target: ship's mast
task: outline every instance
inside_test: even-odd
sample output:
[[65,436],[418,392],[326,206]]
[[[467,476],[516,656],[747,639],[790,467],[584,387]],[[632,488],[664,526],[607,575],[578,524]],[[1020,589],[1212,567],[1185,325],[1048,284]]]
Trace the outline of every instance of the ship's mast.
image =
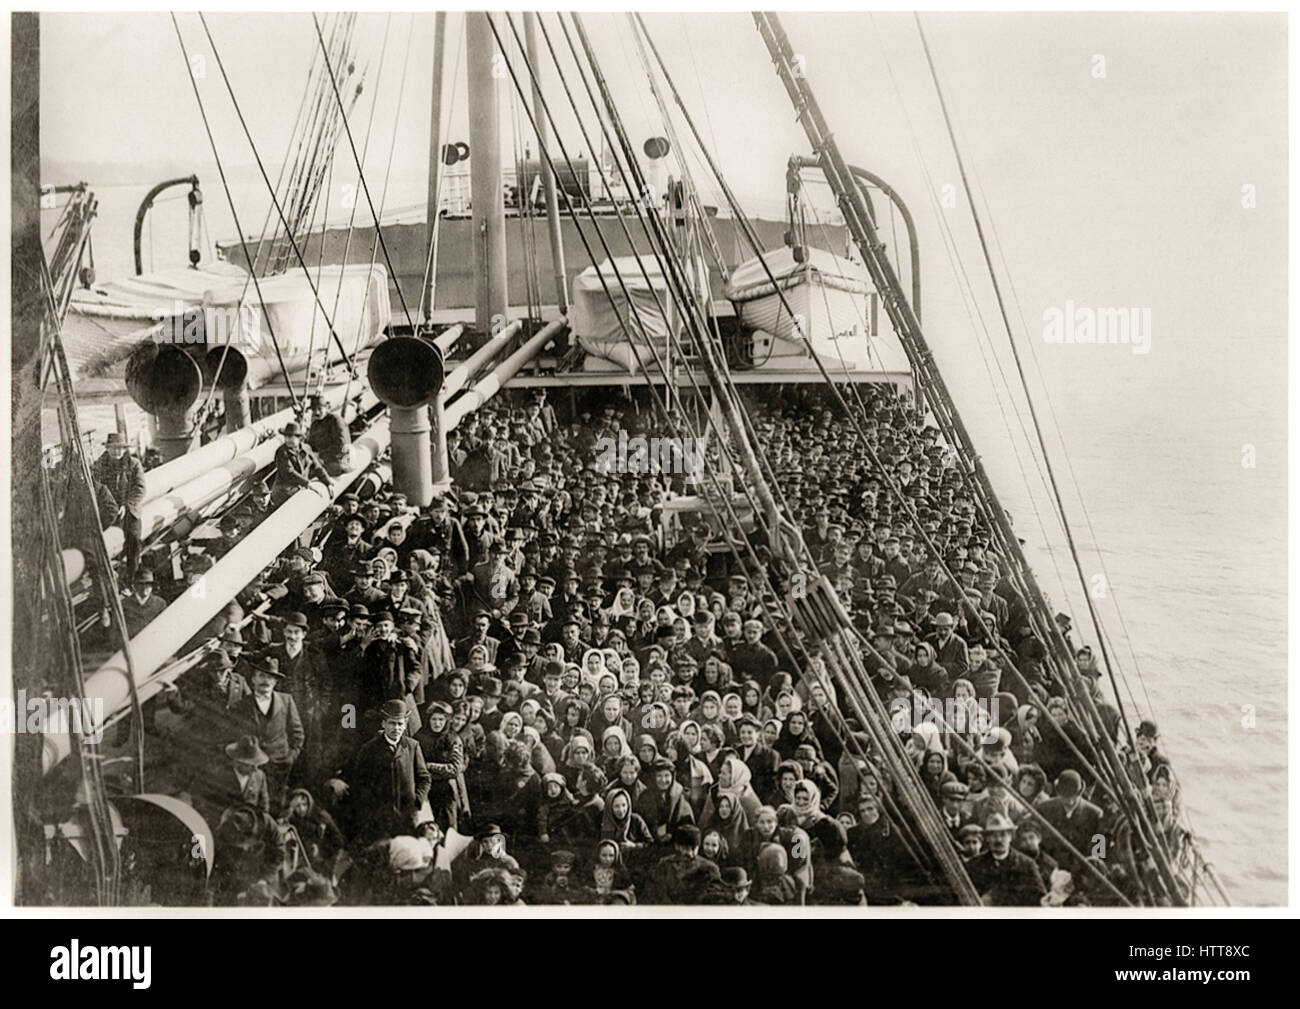
[[[435,15],[434,27],[428,172],[427,189],[427,206],[426,249],[432,250],[437,226],[439,203],[439,179],[442,169],[441,145],[442,141],[442,129],[441,116],[446,28],[446,12],[438,11]],[[436,262],[426,279],[428,285],[424,301],[426,306],[424,322],[429,322],[433,315]]]
[[466,44],[471,173],[472,224],[476,272],[476,329],[482,333],[494,334],[503,330],[507,322],[508,299],[505,227],[499,127],[498,80],[494,73],[497,55],[489,12],[466,13]]
[[[545,196],[549,239],[556,290],[556,301],[559,314],[564,317],[567,313],[566,272],[555,180],[547,155],[549,148],[549,126],[545,116],[539,113],[542,103],[540,82],[535,72],[532,76],[532,95],[538,145],[538,164]],[[524,14],[525,40],[528,63],[533,68],[540,68],[536,34],[537,13],[529,11]]]

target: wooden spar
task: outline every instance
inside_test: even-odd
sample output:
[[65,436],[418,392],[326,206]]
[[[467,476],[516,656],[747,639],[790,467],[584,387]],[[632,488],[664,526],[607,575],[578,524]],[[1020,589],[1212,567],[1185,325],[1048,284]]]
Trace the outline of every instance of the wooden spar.
[[[430,471],[433,494],[443,493],[450,488],[450,471],[446,442],[447,428],[444,415],[445,395],[441,389],[429,407],[430,435]],[[448,330],[433,342],[441,347],[445,358],[448,348],[439,343],[451,334],[453,342],[463,331],[463,326],[457,325]],[[433,297],[430,293],[430,305]]]
[[498,365],[496,369],[476,383],[470,390],[446,407],[445,418],[448,429],[454,428],[464,416],[480,407],[507,383],[525,364],[539,353],[568,322],[564,319],[558,319],[550,323],[529,339],[517,350]]
[[[145,473],[145,502],[155,500],[209,471],[215,466],[249,452],[261,441],[269,437],[279,440],[279,430],[297,416],[292,408],[286,408],[239,430],[220,437],[195,450]],[[334,410],[342,403],[342,388],[325,392],[324,396]]]
[[[446,30],[446,11],[439,11],[434,14],[433,65],[431,77],[431,100],[429,154],[428,158],[426,250],[433,250],[439,210],[439,180],[442,170],[442,125],[441,120]],[[429,323],[434,309],[434,291],[437,266],[436,262],[431,265],[427,279],[428,285],[424,300],[426,307],[424,322]]]
[[[141,702],[160,688],[145,681],[176,652],[176,646],[200,632],[258,573],[321,515],[339,493],[359,477],[386,449],[390,440],[387,417],[377,420],[353,445],[353,468],[330,482],[330,494],[323,494],[314,486],[299,491],[251,532],[202,577],[199,594],[190,588],[128,643]],[[95,727],[100,727],[131,699],[130,673],[124,651],[118,651],[85,680],[85,698],[94,714]],[[46,773],[70,754],[72,741],[67,733],[46,733],[42,760]]]
[[566,271],[555,179],[547,154],[549,150],[549,126],[546,116],[542,114],[541,86],[536,74],[540,66],[536,35],[537,12],[529,11],[524,13],[525,41],[528,63],[534,70],[532,77],[532,93],[533,115],[539,148],[539,168],[545,197],[549,239],[555,283],[558,312],[563,316],[568,314]]
[[460,391],[475,373],[504,351],[510,340],[522,328],[522,322],[516,321],[507,326],[496,338],[490,340],[446,376],[442,390],[444,402]]
[[[162,689],[161,683],[150,679],[174,654],[176,641],[185,641],[197,634],[267,565],[267,559],[282,551],[319,517],[338,494],[367,474],[390,444],[389,418],[381,417],[353,442],[353,468],[331,481],[328,497],[311,488],[299,491],[215,564],[204,577],[202,597],[187,592],[131,640],[130,646],[138,696],[142,703]],[[565,320],[557,320],[534,336],[455,405],[460,408],[446,418],[448,431],[493,396],[515,372],[542,350]],[[119,650],[86,680],[86,695],[93,707],[99,701],[95,725],[101,727],[130,701],[131,694],[125,655]],[[41,758],[46,773],[69,755],[71,743],[67,733],[46,734]]]

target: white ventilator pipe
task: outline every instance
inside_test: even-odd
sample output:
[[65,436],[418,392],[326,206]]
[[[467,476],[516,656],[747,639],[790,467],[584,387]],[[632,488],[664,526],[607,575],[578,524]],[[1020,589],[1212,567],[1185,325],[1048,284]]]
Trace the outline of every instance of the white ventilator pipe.
[[[72,585],[86,573],[86,560],[83,552],[77,548],[66,548],[61,551],[62,561],[67,585]],[[102,532],[110,558],[119,555],[124,547],[124,532],[118,527],[110,527]]]
[[[145,473],[145,502],[151,501],[205,474],[213,467],[251,451],[267,438],[277,446],[281,443],[280,430],[297,416],[294,407],[287,407],[244,428],[220,437],[197,449]],[[432,341],[446,355],[464,333],[463,325],[454,325]],[[322,396],[332,410],[342,409],[345,385],[324,390]],[[360,412],[366,412],[378,403],[378,399],[367,387],[361,390]]]
[[[160,690],[162,684],[148,680],[175,653],[178,642],[187,641],[201,630],[247,585],[329,507],[333,499],[360,476],[389,446],[389,428],[387,416],[379,419],[353,443],[353,468],[330,482],[328,495],[321,493],[319,483],[298,492],[224,556],[196,583],[128,643],[140,700],[145,701]],[[85,680],[85,712],[92,712],[93,725],[80,725],[84,734],[93,734],[132,697],[126,655],[119,650]],[[71,738],[67,731],[46,732],[43,745],[43,767],[47,773],[71,753]]]
[[516,351],[502,362],[491,372],[445,408],[445,421],[448,430],[454,428],[465,415],[478,409],[508,382],[517,372],[543,349],[567,323],[567,319],[561,318],[550,323],[529,339]]
[[480,348],[445,377],[441,393],[444,399],[448,399],[463,387],[470,378],[487,363],[503,352],[511,337],[518,333],[522,325],[521,321],[515,321],[507,326],[498,334],[489,340]]
[[[328,498],[312,487],[297,492],[203,575],[201,595],[187,591],[129,642],[138,695],[142,703],[160,691],[163,684],[149,678],[175,653],[175,643],[191,639],[267,566],[267,559],[277,556],[326,510],[334,498],[364,474],[387,449],[391,438],[387,416],[380,418],[353,442],[353,468],[331,481]],[[87,735],[94,732],[131,700],[125,653],[118,651],[86,679],[84,710],[93,711],[96,725],[81,727]],[[562,318],[543,328],[473,389],[458,400],[447,420],[449,430],[488,400],[567,323]],[[66,731],[45,734],[42,757],[46,774],[71,753],[71,739]]]
[[[149,502],[166,494],[208,472],[214,467],[250,451],[268,439],[273,440],[277,447],[282,439],[279,433],[284,426],[298,417],[293,407],[289,407],[261,419],[248,426],[217,438],[213,441],[145,473],[145,501]],[[332,410],[342,408],[344,386],[324,391],[323,396]],[[367,390],[363,393],[362,412],[376,404],[378,400]]]

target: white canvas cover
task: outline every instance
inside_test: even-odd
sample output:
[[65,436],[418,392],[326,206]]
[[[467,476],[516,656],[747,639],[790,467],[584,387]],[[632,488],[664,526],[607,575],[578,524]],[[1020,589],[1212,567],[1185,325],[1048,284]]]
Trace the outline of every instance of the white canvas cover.
[[[637,358],[644,362],[648,370],[655,370],[650,346],[661,357],[665,354],[670,328],[679,326],[665,280],[656,260],[649,256],[627,256],[601,262],[598,274],[596,266],[588,267],[575,277],[572,284],[571,332],[590,356],[588,363],[598,369],[607,369],[611,364],[633,373],[642,371]],[[632,333],[637,347],[629,346],[628,332]]]

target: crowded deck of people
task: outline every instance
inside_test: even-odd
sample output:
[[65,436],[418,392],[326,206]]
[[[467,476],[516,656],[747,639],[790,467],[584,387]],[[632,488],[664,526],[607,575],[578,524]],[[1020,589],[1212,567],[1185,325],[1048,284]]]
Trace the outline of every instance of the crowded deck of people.
[[[140,712],[155,787],[189,802],[213,829],[212,872],[197,900],[223,905],[564,904],[879,905],[955,903],[954,894],[900,818],[897,781],[830,678],[813,673],[783,606],[794,578],[825,576],[860,635],[862,659],[983,903],[997,905],[1138,904],[1148,859],[1095,767],[1095,741],[1080,728],[1020,593],[975,510],[963,470],[908,400],[888,385],[865,389],[861,434],[833,410],[820,387],[748,388],[745,403],[785,508],[818,569],[792,573],[777,563],[761,529],[743,530],[715,518],[702,474],[718,448],[624,456],[637,439],[667,438],[648,402],[607,386],[551,403],[542,391],[507,390],[448,436],[451,488],[420,509],[385,485],[366,497],[347,492],[302,540],[268,566],[211,627],[206,659]],[[166,551],[143,552],[122,603],[132,634],[274,510],[285,489],[259,484],[220,522],[221,538],[187,542],[180,580]],[[1113,734],[1173,836],[1176,787],[1152,721],[1136,726],[1137,752],[1128,752],[1088,645],[1077,646],[1076,661]],[[293,470],[306,482],[323,463],[295,429]]]

